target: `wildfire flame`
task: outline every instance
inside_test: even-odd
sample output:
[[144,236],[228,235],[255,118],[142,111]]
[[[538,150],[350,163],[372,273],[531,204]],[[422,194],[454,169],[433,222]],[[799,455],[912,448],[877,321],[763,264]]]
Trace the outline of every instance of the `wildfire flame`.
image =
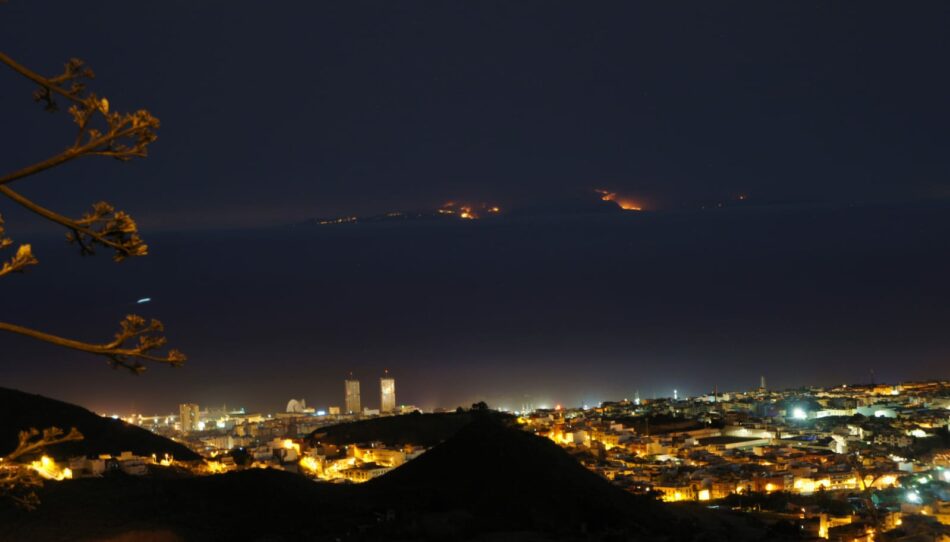
[[633,200],[619,196],[617,193],[604,189],[595,189],[595,192],[601,195],[601,200],[614,202],[617,205],[623,210],[632,211],[642,211],[643,209],[639,203]]
[[497,206],[485,203],[473,204],[461,203],[453,201],[448,201],[438,209],[438,214],[443,214],[458,215],[459,219],[474,220],[481,218],[485,214],[501,214],[501,208]]

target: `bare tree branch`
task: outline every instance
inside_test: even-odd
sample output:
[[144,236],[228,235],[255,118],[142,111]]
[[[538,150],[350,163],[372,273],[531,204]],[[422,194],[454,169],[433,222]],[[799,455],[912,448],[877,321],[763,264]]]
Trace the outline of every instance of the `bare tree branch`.
[[24,465],[15,463],[6,464],[0,457],[0,496],[11,500],[20,507],[27,510],[33,510],[41,503],[35,491],[43,485],[42,479],[35,473]]
[[[48,93],[56,93],[67,99],[77,102],[83,101],[78,96],[84,87],[78,80],[82,78],[93,79],[95,74],[83,64],[82,60],[72,59],[65,65],[64,74],[51,78],[46,78],[20,64],[4,53],[0,51],[0,61],[28,79],[38,84]],[[43,97],[36,95],[33,97],[38,101],[46,101],[48,109],[56,110],[51,96]],[[69,89],[61,86],[68,82],[73,83]]]
[[164,356],[153,352],[164,347],[167,341],[162,334],[164,330],[163,325],[157,319],[146,322],[144,318],[134,315],[128,315],[120,324],[120,329],[115,335],[115,339],[108,343],[89,343],[61,337],[40,331],[0,321],[0,330],[18,334],[56,345],[93,354],[105,356],[115,368],[125,368],[136,374],[143,372],[146,368],[140,361],[163,363],[178,367],[186,361],[186,356],[176,349],[169,350]]
[[[79,129],[74,144],[64,151],[45,160],[0,177],[0,193],[33,212],[70,230],[67,239],[80,245],[81,254],[93,254],[93,245],[100,244],[116,250],[114,258],[118,261],[127,257],[147,255],[147,247],[138,235],[136,224],[129,215],[103,202],[95,204],[92,211],[79,219],[71,219],[39,205],[10,188],[6,184],[57,166],[81,156],[107,156],[122,160],[147,156],[147,146],[158,138],[155,133],[161,123],[147,111],[141,110],[131,113],[110,112],[109,101],[92,93],[86,93],[82,80],[94,77],[93,73],[81,60],[73,59],[66,63],[63,73],[57,76],[46,78],[21,65],[5,54],[0,53],[0,60],[22,75],[39,84],[40,88],[34,95],[34,99],[46,102],[47,110],[55,110],[54,93],[74,102],[68,110]],[[93,127],[97,118],[102,128]]]
[[[0,186],[0,193],[29,210],[55,223],[62,225],[70,230],[66,237],[70,242],[79,243],[82,254],[90,255],[94,253],[92,245],[97,243],[115,250],[114,258],[117,262],[129,257],[147,255],[148,248],[138,234],[136,224],[130,216],[121,211],[116,211],[110,204],[103,202],[95,203],[91,211],[78,220],[71,219],[39,205],[7,186]],[[98,231],[89,226],[99,225]]]
[[83,440],[82,434],[74,427],[67,433],[56,427],[52,427],[43,430],[41,435],[37,429],[33,428],[29,430],[19,432],[18,437],[18,447],[12,452],[3,458],[6,461],[14,461],[21,457],[43,449],[47,447],[65,442]]
[[5,457],[0,457],[0,494],[11,499],[20,506],[27,509],[33,509],[40,503],[35,489],[42,486],[42,481],[35,471],[24,464],[17,462],[20,458],[43,450],[51,446],[66,442],[82,440],[84,436],[75,428],[71,428],[69,432],[65,433],[56,426],[42,430],[42,434],[35,428],[20,432],[18,436],[19,443],[16,449]]
[[[79,59],[69,59],[60,75],[45,77],[20,64],[1,51],[0,62],[40,86],[33,93],[34,101],[43,103],[47,111],[58,110],[57,98],[64,98],[72,103],[68,110],[78,129],[74,142],[64,151],[0,177],[0,194],[38,215],[68,229],[67,240],[78,245],[82,254],[93,254],[96,244],[115,250],[114,260],[120,261],[127,257],[146,255],[148,248],[139,236],[136,223],[129,215],[104,202],[95,203],[81,218],[73,219],[41,206],[7,186],[11,182],[48,170],[82,156],[108,156],[123,161],[147,156],[147,146],[157,139],[158,119],[143,109],[130,113],[111,112],[108,100],[86,90],[84,81],[94,78],[94,73]],[[175,348],[162,353],[167,341],[163,334],[163,325],[157,320],[148,321],[136,315],[127,315],[112,340],[106,343],[87,343],[0,321],[0,330],[25,336],[52,344],[105,357],[116,368],[125,368],[136,374],[145,370],[144,361],[180,366],[187,358]],[[47,475],[42,467],[35,464],[28,468],[16,460],[55,444],[81,439],[82,435],[74,428],[68,433],[54,427],[40,432],[34,428],[20,433],[18,447],[6,457],[0,457],[0,496],[7,496],[25,508],[34,508],[40,502],[34,490],[43,484],[37,474]],[[22,270],[38,263],[29,244],[21,244],[12,258],[0,262],[0,277]],[[7,237],[0,216],[0,251],[12,245],[13,241]]]
[[[104,135],[95,131],[86,143],[75,145],[58,154],[40,162],[25,167],[6,175],[0,177],[0,186],[60,165],[78,157],[94,155],[109,156],[119,159],[126,160],[135,157],[143,157],[147,155],[145,147],[147,143],[140,145],[139,141],[149,139],[151,130],[158,127],[158,121],[143,111],[116,119],[117,127]],[[131,146],[123,141],[132,137],[134,141]],[[73,106],[71,110],[79,107]]]

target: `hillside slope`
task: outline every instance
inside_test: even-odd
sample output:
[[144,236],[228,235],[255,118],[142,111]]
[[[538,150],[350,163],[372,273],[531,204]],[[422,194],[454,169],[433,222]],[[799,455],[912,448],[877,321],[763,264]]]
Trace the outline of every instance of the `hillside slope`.
[[[414,414],[367,419],[320,428],[310,435],[311,441],[341,445],[345,444],[378,441],[390,446],[398,446],[409,444],[431,447],[446,440],[472,421],[473,414],[469,412],[452,413]],[[507,416],[495,413],[496,416]]]
[[478,417],[445,442],[402,467],[366,484],[366,490],[377,494],[406,515],[433,518],[442,514],[460,534],[491,530],[517,531],[537,529],[554,532],[607,532],[617,530],[630,534],[643,534],[662,530],[659,525],[672,517],[656,501],[636,497],[617,488],[585,468],[552,442],[532,435],[487,416]]
[[0,456],[16,448],[18,431],[33,428],[41,429],[55,426],[67,430],[74,426],[85,436],[82,441],[65,443],[49,448],[46,453],[57,458],[81,455],[117,454],[124,451],[130,451],[139,455],[162,455],[167,453],[180,460],[200,459],[198,455],[185,446],[141,428],[110,418],[104,418],[79,406],[33,394],[0,387]]

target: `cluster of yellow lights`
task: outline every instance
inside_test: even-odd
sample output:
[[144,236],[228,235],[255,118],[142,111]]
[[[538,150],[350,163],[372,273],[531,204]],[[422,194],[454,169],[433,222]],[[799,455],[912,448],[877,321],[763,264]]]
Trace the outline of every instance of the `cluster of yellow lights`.
[[[800,478],[795,480],[792,487],[798,492],[804,494],[808,494],[813,493],[820,488],[829,489],[831,488],[831,480],[827,478],[817,480]],[[848,486],[853,488],[857,486],[857,482],[856,478],[851,478],[845,481],[844,485]]]
[[695,501],[708,501],[712,500],[712,493],[710,489],[700,489],[686,493],[676,489],[669,491],[664,491],[661,500],[665,502],[678,502],[694,500]]
[[339,224],[355,222],[359,219],[355,216],[349,216],[345,217],[339,217],[339,218],[323,220],[319,222],[320,225]]
[[326,480],[330,480],[342,478],[345,478],[344,471],[354,467],[357,465],[355,457],[345,457],[347,458],[336,460],[327,466],[320,477]]
[[52,458],[44,455],[37,461],[30,462],[30,469],[38,473],[43,478],[49,480],[61,481],[65,479],[72,479],[72,471],[68,468],[60,468]]
[[878,489],[881,489],[891,487],[900,487],[896,476],[892,475],[885,475],[875,480],[872,476],[868,475],[862,480],[863,484],[862,489],[872,486]]
[[[346,471],[357,466],[363,462],[354,457],[350,456],[327,463],[325,466],[321,467],[320,463],[313,457],[305,456],[299,460],[298,465],[305,471],[322,480],[328,481],[347,478]],[[359,482],[358,480],[352,480],[350,481]]]
[[548,434],[548,438],[557,444],[561,445],[565,445],[573,443],[573,441],[568,439],[566,435],[567,434],[560,430],[551,430]]
[[320,469],[319,470],[319,465],[315,458],[307,456],[303,458],[299,461],[299,465],[306,471],[311,473],[318,474]]
[[206,461],[205,465],[207,473],[212,474],[221,474],[227,472],[227,467],[219,461]]
[[[152,462],[166,467],[174,464],[174,458],[169,453],[165,453],[162,459],[158,459],[156,454],[154,452],[151,456]],[[216,454],[212,451],[212,458]]]
[[284,439],[282,443],[283,448],[290,450],[295,450],[299,456],[301,449],[299,444],[290,439]]
[[[562,445],[567,445],[576,444],[572,438],[568,438],[568,435],[573,433],[566,433],[559,429],[554,429],[548,432],[548,438],[557,444]],[[617,444],[599,438],[595,435],[591,435],[589,439],[593,442],[598,442],[608,451],[617,447]],[[528,422],[528,420],[519,417],[517,422],[523,424]],[[556,409],[560,410],[560,404]]]

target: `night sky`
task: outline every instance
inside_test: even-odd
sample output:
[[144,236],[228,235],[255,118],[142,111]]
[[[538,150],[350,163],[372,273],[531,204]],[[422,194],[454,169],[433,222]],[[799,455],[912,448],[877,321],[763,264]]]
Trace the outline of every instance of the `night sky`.
[[[363,380],[364,404],[378,406],[378,378],[387,367],[397,379],[397,401],[427,408],[486,400],[493,406],[595,403],[607,399],[751,388],[764,374],[773,388],[869,381],[950,377],[950,70],[950,4],[942,2],[356,2],[25,2],[0,4],[0,50],[42,73],[57,74],[68,57],[83,57],[98,74],[92,86],[119,110],[147,108],[163,122],[149,158],[123,164],[92,157],[16,183],[13,187],[63,213],[77,216],[103,198],[136,216],[151,250],[147,258],[115,264],[106,253],[81,259],[56,229],[0,200],[10,236],[33,244],[42,265],[0,282],[0,319],[90,341],[106,340],[130,310],[165,321],[170,341],[191,358],[181,370],[155,366],[139,378],[108,369],[102,359],[0,334],[0,384],[71,401],[99,411],[165,413],[184,401],[275,411],[293,396],[319,408],[342,404],[343,378],[350,371]],[[0,142],[5,172],[41,159],[66,147],[75,135],[67,115],[45,113],[31,100],[32,84],[0,65]],[[492,219],[316,226],[309,218],[437,208],[448,200],[498,203],[506,214]],[[597,198],[602,187],[644,206],[644,212],[625,212]]]

